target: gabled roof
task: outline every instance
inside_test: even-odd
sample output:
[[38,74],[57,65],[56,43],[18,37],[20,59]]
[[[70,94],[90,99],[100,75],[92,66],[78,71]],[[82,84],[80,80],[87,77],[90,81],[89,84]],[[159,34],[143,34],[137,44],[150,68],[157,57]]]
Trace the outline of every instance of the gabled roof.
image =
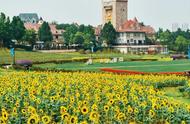
[[[36,30],[34,31],[38,32],[40,27],[41,27],[41,24],[28,23],[24,23],[25,28],[28,30]],[[60,35],[65,31],[63,30],[59,30],[55,27],[57,26],[53,24],[49,24],[51,31],[53,35]]]
[[132,19],[125,21],[123,25],[121,25],[118,31],[119,32],[143,32],[147,34],[154,34],[155,32],[154,28],[150,26],[146,26],[141,23],[140,24],[136,17],[132,20],[130,20]]

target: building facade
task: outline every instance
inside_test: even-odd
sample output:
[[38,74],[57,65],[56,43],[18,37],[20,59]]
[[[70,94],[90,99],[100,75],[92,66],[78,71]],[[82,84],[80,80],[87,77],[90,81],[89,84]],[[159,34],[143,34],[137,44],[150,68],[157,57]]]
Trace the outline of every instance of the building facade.
[[147,43],[146,38],[154,39],[155,30],[151,26],[147,26],[143,24],[138,22],[137,18],[132,19],[134,20],[127,20],[124,24],[120,26],[119,30],[117,30],[117,37],[116,44],[112,47],[118,50],[123,53],[130,53],[137,54],[139,53],[150,54],[154,53],[167,54],[168,52],[167,46],[159,45],[151,45]]
[[[65,30],[59,30],[55,27],[57,26],[53,24],[49,24],[49,26],[51,30],[51,32],[53,36],[53,41],[56,42],[63,41],[63,39],[62,35],[64,31]],[[37,33],[35,34],[38,34],[38,32],[41,26],[41,24],[36,23],[38,24],[30,23],[24,23],[25,28],[28,30],[33,30]]]
[[144,54],[167,54],[168,52],[168,50],[167,45],[116,45],[114,46],[113,47],[113,48],[118,50],[122,53],[129,54],[127,53],[134,54],[141,54],[139,53]]
[[128,0],[102,0],[102,13],[103,11],[102,16],[103,24],[104,24],[110,21],[113,25],[115,29],[118,29],[128,18]]
[[138,22],[137,18],[132,19],[134,20],[128,19],[128,0],[102,0],[102,15],[103,25],[108,22],[111,22],[116,30],[117,32],[117,38],[115,44],[113,44],[113,48],[117,49],[118,50],[123,53],[136,53],[140,52],[147,53],[160,53],[164,54],[168,52],[167,47],[168,46],[156,45],[152,45],[148,44],[146,40],[149,39],[153,41],[155,40],[155,32],[154,28],[148,25],[144,25],[143,23]]
[[145,32],[133,32],[129,31],[131,32],[127,31],[122,31],[124,32],[118,32],[117,39],[117,41],[115,45],[141,45],[145,44],[145,34],[146,36]]

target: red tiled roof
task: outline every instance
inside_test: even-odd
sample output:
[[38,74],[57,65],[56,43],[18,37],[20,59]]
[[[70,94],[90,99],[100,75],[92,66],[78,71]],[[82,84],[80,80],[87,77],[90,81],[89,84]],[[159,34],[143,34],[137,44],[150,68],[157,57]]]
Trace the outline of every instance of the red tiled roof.
[[[41,26],[40,24],[26,23],[24,25],[27,30],[35,30],[37,33],[38,31]],[[53,35],[61,35],[64,31],[65,30],[60,30],[56,29],[56,25],[50,24],[49,24],[51,31]]]
[[132,20],[128,20],[122,25],[121,26],[118,31],[119,32],[143,32],[147,34],[154,34],[155,32],[154,28],[150,26],[145,26],[138,22],[137,18],[136,17]]
[[41,25],[37,24],[29,23],[24,23],[25,28],[28,30],[35,30],[37,33]]

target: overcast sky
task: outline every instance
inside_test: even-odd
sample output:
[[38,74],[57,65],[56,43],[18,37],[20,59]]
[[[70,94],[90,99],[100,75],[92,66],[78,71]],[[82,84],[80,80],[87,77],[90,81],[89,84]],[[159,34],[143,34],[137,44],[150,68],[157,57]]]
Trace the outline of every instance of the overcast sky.
[[[56,21],[60,23],[69,23],[76,22],[80,24],[90,24],[95,26],[102,23],[101,16],[101,0],[0,0],[0,12],[4,12],[7,15],[11,17],[20,13],[30,12],[34,12],[39,14],[39,16],[42,16],[44,20],[51,21]],[[171,29],[172,23],[177,23],[181,24],[186,23],[190,24],[190,0],[129,0],[129,18],[137,17],[141,21],[148,25],[152,25],[153,27],[157,29],[161,27],[165,29],[167,28]]]

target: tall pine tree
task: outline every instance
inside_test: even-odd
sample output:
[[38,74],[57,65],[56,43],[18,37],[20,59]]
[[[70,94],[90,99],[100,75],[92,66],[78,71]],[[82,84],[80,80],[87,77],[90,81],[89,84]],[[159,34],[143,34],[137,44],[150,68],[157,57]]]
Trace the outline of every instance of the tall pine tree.
[[14,16],[12,21],[11,24],[12,38],[18,40],[18,41],[22,39],[22,38],[25,34],[25,29],[24,24],[18,16]]
[[53,40],[53,36],[49,25],[48,22],[44,22],[41,26],[38,32],[39,40],[46,42],[51,41]]
[[109,23],[106,23],[101,31],[101,39],[102,41],[107,43],[108,46],[110,46],[114,44],[116,39],[116,31],[112,24],[110,23],[112,22],[107,22]]

